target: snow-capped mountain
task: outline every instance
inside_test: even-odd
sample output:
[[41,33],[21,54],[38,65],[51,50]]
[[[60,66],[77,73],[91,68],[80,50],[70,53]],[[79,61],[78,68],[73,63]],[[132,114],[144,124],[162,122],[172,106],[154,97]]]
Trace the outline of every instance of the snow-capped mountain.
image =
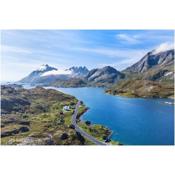
[[79,66],[81,67],[72,67],[67,70],[67,71],[71,71],[74,77],[85,77],[89,72],[89,70],[84,66],[85,67]]
[[42,74],[41,76],[50,76],[63,75],[70,75],[73,73],[71,71],[67,70],[57,70],[59,69],[55,70],[48,71]]
[[168,50],[166,50],[166,48],[162,46],[152,51],[147,53],[143,58],[133,65],[124,70],[123,72],[129,74],[130,76],[139,74],[142,78],[142,79],[146,79],[154,81],[164,81],[162,80],[172,81],[174,78],[174,49]]
[[48,64],[43,64],[45,65],[40,65],[42,66],[32,72],[26,77],[19,81],[21,83],[28,83],[39,84],[37,83],[44,84],[50,83],[52,82],[60,79],[61,80],[67,80],[71,78],[79,78],[84,77],[88,74],[89,70],[85,67],[72,67],[68,69],[58,69],[54,67],[49,66]]
[[68,69],[64,69],[66,70],[62,69],[52,70],[46,72],[41,75],[42,76],[57,75],[69,75],[71,77],[85,77],[89,72],[89,70],[84,66],[85,67],[79,66],[81,67],[72,67]]
[[36,71],[41,72],[45,72],[55,70],[57,70],[57,68],[52,67],[47,64],[44,64],[40,66]]
[[109,84],[117,82],[117,81],[122,79],[126,76],[124,74],[118,71],[114,68],[110,66],[105,66],[105,67],[98,69],[93,69],[88,73],[87,77],[86,77],[89,82],[101,84],[101,85],[104,84],[109,83]]
[[148,71],[148,70],[157,66],[166,66],[170,64],[172,65],[174,60],[174,51],[173,49],[169,50],[164,50],[159,48],[147,53],[143,58],[136,63],[124,70],[124,72],[128,72],[133,73],[131,72],[138,73],[142,73]]
[[36,79],[38,79],[45,73],[51,71],[56,71],[57,69],[48,65],[49,64],[44,64],[42,65],[37,69],[32,72],[27,76],[23,78],[23,79],[18,82],[23,83],[32,83],[36,81],[38,80]]

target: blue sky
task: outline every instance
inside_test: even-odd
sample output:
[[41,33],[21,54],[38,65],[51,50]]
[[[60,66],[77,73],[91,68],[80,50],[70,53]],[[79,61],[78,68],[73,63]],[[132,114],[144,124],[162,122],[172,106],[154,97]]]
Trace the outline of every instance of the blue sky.
[[39,67],[43,64],[48,64],[61,69],[68,68],[72,66],[85,66],[90,69],[109,65],[114,67],[118,70],[121,70],[131,65],[143,57],[145,53],[154,49],[162,45],[173,45],[173,30],[1,30],[2,62],[1,66],[2,68],[2,81],[15,81],[20,79]]

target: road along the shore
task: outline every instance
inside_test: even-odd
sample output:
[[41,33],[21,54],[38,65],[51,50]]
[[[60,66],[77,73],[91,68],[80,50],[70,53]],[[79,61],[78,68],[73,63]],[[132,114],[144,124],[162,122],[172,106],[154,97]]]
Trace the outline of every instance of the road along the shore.
[[95,138],[87,133],[83,130],[77,125],[77,121],[78,109],[80,105],[80,101],[78,101],[76,105],[75,110],[72,116],[72,123],[75,127],[76,132],[80,133],[81,135],[93,143],[97,145],[108,145],[106,143],[99,141]]

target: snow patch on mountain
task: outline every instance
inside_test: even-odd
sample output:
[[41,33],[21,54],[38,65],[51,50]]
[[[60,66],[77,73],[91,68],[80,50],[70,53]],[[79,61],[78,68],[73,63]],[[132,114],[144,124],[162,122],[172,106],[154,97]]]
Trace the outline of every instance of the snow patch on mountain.
[[52,67],[47,64],[44,64],[40,66],[36,71],[45,72],[45,71],[58,70],[56,68]]
[[42,74],[41,76],[45,76],[56,75],[68,75],[72,74],[72,71],[68,70],[57,70],[59,69],[55,70],[48,71]]
[[173,74],[173,72],[168,72],[163,76],[168,76]]
[[168,42],[166,42],[161,44],[154,50],[153,50],[152,54],[157,54],[161,52],[164,52],[170,50],[174,48],[173,44]]

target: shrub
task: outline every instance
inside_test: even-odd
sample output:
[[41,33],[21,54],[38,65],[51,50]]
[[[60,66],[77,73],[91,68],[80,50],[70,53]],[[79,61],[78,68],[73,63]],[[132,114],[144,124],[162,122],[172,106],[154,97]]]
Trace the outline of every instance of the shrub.
[[86,121],[85,123],[87,126],[91,125],[91,122],[90,121]]
[[64,140],[68,138],[68,134],[67,133],[63,133],[60,138],[62,140]]

